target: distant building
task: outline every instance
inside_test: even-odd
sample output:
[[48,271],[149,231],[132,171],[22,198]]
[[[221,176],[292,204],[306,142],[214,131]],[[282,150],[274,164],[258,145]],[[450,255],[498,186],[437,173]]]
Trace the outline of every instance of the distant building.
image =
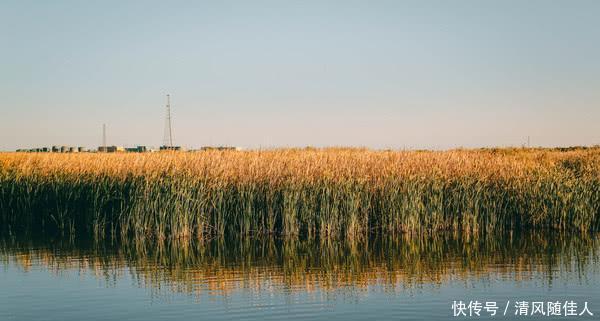
[[105,152],[109,153],[120,152],[124,152],[125,150],[125,148],[121,146],[109,146],[103,147],[105,146],[101,146],[99,147],[98,148],[98,152]]
[[55,153],[67,153],[84,152],[88,150],[84,147],[79,147],[63,146],[57,147],[59,146],[54,146],[50,147],[43,147],[20,149],[15,150],[18,152],[42,153],[46,153],[50,152]]
[[148,151],[148,148],[145,146],[136,146],[138,147],[125,148],[125,151],[130,152],[143,153]]
[[181,146],[161,146],[160,149],[160,151],[182,151],[182,150]]
[[204,146],[199,149],[202,151],[239,151],[240,149],[239,147],[227,146]]

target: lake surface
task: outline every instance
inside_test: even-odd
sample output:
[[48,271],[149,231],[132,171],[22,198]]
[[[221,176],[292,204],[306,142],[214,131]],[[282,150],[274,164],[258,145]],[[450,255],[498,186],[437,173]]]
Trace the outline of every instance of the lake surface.
[[[404,235],[396,238],[377,238],[354,242],[326,240],[214,240],[202,242],[95,242],[87,240],[67,240],[56,238],[24,239],[4,234],[0,239],[0,320],[275,320],[288,319],[311,320],[351,320],[538,319],[565,319],[565,313],[585,314],[567,317],[579,320],[592,320],[600,318],[600,238],[598,234],[566,234],[546,232],[542,233],[509,233],[474,237],[452,234],[429,236]],[[541,303],[546,316],[532,310],[535,301],[538,309]],[[554,312],[563,316],[548,316],[548,306]],[[495,317],[491,317],[494,302],[497,308]],[[594,317],[584,311],[585,304]],[[555,308],[560,301],[560,312]]]

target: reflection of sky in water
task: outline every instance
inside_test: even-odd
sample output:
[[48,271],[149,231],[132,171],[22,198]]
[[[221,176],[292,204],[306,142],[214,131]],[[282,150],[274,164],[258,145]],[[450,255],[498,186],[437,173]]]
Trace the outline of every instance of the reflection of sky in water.
[[[273,319],[343,319],[350,320],[379,319],[452,318],[452,300],[497,301],[502,308],[507,300],[548,301],[572,300],[581,303],[589,300],[591,311],[600,313],[600,300],[596,299],[600,282],[598,263],[599,242],[597,238],[565,237],[558,235],[551,241],[546,237],[528,235],[501,242],[489,238],[468,241],[447,237],[418,241],[401,240],[370,243],[350,250],[342,244],[324,245],[314,242],[267,242],[263,248],[254,242],[241,246],[210,245],[182,250],[167,246],[158,254],[150,244],[143,250],[133,251],[131,246],[95,248],[88,246],[19,244],[4,241],[0,255],[0,285],[0,320],[85,320],[244,319],[254,320]],[[510,317],[514,316],[511,302]]]

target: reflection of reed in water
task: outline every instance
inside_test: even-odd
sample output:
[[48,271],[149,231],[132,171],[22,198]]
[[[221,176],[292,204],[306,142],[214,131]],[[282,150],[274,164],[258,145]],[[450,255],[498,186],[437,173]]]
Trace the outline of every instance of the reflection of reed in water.
[[450,234],[380,238],[354,242],[335,242],[314,240],[251,239],[231,240],[219,239],[202,242],[139,242],[113,244],[81,241],[51,242],[52,246],[40,246],[34,241],[21,242],[13,238],[1,239],[0,260],[5,265],[13,263],[28,271],[33,265],[39,265],[55,273],[72,270],[91,274],[111,285],[128,273],[142,287],[148,287],[155,291],[170,291],[196,294],[209,293],[224,296],[240,288],[256,291],[302,291],[350,289],[360,291],[372,286],[379,286],[387,291],[417,288],[428,285],[435,286],[453,280],[468,282],[474,277],[481,281],[493,274],[506,275],[517,281],[531,279],[535,274],[549,284],[557,274],[567,272],[583,278],[586,270],[598,262],[600,251],[600,240],[597,235],[537,234],[506,233],[502,235],[468,236]]

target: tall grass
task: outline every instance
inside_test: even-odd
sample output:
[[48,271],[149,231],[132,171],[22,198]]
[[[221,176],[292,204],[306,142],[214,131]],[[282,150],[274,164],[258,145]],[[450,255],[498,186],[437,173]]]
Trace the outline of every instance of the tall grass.
[[57,231],[64,233],[145,237],[152,238],[185,238],[232,234],[240,236],[273,234],[290,236],[359,238],[369,234],[454,230],[477,232],[531,228],[598,230],[600,226],[600,149],[569,150],[521,149],[458,150],[442,152],[411,151],[401,152],[354,149],[284,149],[269,151],[212,151],[193,153],[111,154],[34,154],[8,153],[0,154],[0,224],[7,229]]

